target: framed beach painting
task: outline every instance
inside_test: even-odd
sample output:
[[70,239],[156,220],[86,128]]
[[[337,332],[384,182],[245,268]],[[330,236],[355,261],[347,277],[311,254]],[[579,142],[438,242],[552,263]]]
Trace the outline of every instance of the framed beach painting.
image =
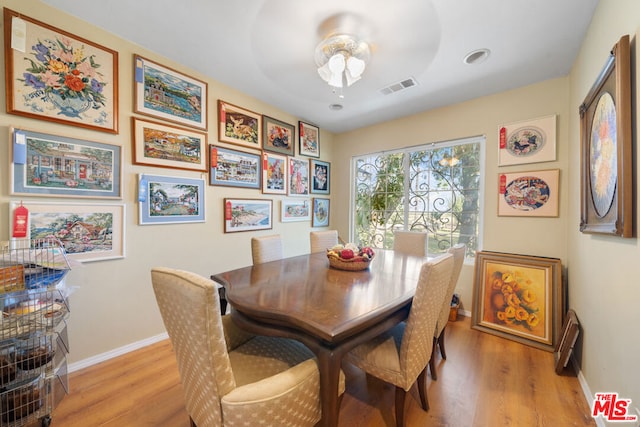
[[330,163],[314,159],[310,159],[311,179],[311,185],[310,189],[311,193],[320,194],[330,194]]
[[218,121],[219,141],[243,146],[255,149],[262,149],[262,116],[259,114],[218,99]]
[[260,189],[261,185],[261,155],[212,145],[210,147],[210,185],[214,185],[249,188]]
[[499,166],[552,161],[556,161],[556,115],[549,115],[549,116],[523,121],[515,122],[501,126],[499,130]]
[[326,198],[313,198],[312,227],[324,227],[329,226],[329,215],[330,199]]
[[579,109],[580,116],[581,160],[581,207],[580,232],[587,233],[613,235],[623,237],[633,237],[634,208],[633,145],[631,54],[629,36],[625,35],[614,46],[603,68]]
[[224,232],[229,233],[245,231],[253,231],[258,230],[271,229],[273,225],[273,201],[261,199],[246,199],[224,198]]
[[553,352],[561,333],[563,302],[561,260],[552,258],[484,251],[476,253],[472,317],[472,328],[496,335],[548,351]]
[[121,258],[125,256],[124,230],[125,224],[125,204],[102,204],[48,203],[25,201],[21,202],[11,202],[10,208],[12,213],[19,205],[27,208],[29,212],[27,239],[41,239],[52,237],[59,239],[63,245],[69,259],[84,262],[98,261]]
[[208,125],[207,119],[208,113],[208,84],[204,82],[138,55],[134,55],[135,97],[134,108],[135,112],[184,125],[206,130]]
[[4,27],[7,113],[118,134],[118,55],[116,51],[6,8],[4,8]]
[[319,127],[300,121],[299,121],[299,154],[310,157],[320,158],[320,142]]
[[122,148],[118,145],[83,140],[55,135],[24,129],[12,128],[10,136],[12,150],[10,169],[10,194],[32,196],[94,198],[121,198]]
[[139,220],[140,225],[159,224],[194,223],[205,221],[204,184],[203,179],[140,174],[138,184]]
[[295,149],[295,126],[267,116],[263,116],[263,142],[262,149],[268,151],[279,153],[286,155],[293,156]]
[[311,219],[311,202],[309,199],[288,198],[281,200],[281,222],[308,221]]
[[206,153],[207,145],[207,134],[190,129],[173,126],[157,122],[140,119],[132,117],[134,138],[133,163],[143,165],[168,168],[191,170],[203,172],[207,171]]
[[264,151],[262,155],[263,161],[263,173],[262,192],[266,194],[287,194],[288,168],[288,156],[277,154]]
[[309,161],[293,157],[289,157],[288,178],[288,195],[293,196],[307,196],[310,194],[309,187]]
[[522,172],[504,173],[499,174],[498,216],[554,217],[558,217],[559,211],[559,169],[551,170],[529,171]]

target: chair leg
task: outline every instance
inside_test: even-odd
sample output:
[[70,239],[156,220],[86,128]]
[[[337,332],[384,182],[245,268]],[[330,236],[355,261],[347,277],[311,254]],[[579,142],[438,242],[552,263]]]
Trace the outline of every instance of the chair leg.
[[437,340],[440,351],[442,358],[446,360],[447,356],[446,357],[445,344],[445,335],[446,325],[441,332]]
[[427,386],[427,367],[421,371],[417,379],[419,393],[422,407],[424,411],[428,411],[429,407],[427,391],[426,384]]
[[219,287],[218,289],[220,304],[221,315],[225,315],[226,313],[228,302],[226,298],[226,291],[224,287]]
[[396,423],[396,427],[404,427],[405,424],[404,419],[404,409],[405,403],[406,391],[400,387],[396,386],[395,395],[395,401]]
[[433,380],[437,380],[437,375],[435,367],[435,357],[437,344],[437,340],[434,336],[433,338],[431,355],[429,361],[429,367],[431,374],[431,376]]
[[189,417],[190,421],[190,427],[197,427],[195,423],[191,417]]

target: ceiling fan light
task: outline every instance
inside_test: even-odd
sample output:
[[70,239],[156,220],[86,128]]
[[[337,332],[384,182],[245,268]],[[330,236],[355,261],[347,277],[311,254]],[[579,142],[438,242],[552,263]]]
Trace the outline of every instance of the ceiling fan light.
[[346,66],[349,72],[353,78],[359,79],[364,71],[366,66],[365,61],[362,60],[353,56],[348,58]]
[[343,54],[342,53],[339,53],[335,54],[329,59],[328,64],[330,70],[331,70],[332,74],[341,73],[345,70],[346,63],[345,62],[345,58]]
[[347,86],[351,86],[351,85],[359,80],[360,80],[361,76],[354,77],[350,71],[348,69],[345,73],[346,83],[347,81]]
[[322,66],[318,68],[318,73],[322,79],[326,82],[328,82],[331,77],[331,71],[329,68],[329,63],[327,62]]
[[328,81],[328,85],[335,87],[342,87],[343,85],[343,74],[341,70],[340,72],[336,72],[332,73]]

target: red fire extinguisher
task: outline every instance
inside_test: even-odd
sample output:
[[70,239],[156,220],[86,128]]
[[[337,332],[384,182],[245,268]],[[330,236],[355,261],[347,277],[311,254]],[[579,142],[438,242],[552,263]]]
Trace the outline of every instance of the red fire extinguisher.
[[24,238],[27,236],[29,213],[27,208],[22,205],[22,203],[14,210],[13,227],[13,238]]

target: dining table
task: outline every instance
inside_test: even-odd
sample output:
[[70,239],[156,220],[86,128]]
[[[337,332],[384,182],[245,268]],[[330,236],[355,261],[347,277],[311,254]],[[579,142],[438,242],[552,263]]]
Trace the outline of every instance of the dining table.
[[342,359],[348,351],[391,328],[407,318],[418,281],[421,267],[427,258],[396,252],[392,250],[377,249],[367,269],[359,271],[342,270],[330,266],[327,254],[323,252],[300,255],[214,274],[210,278],[223,286],[224,296],[230,305],[232,319],[239,327],[256,334],[292,338],[301,341],[316,355],[320,376],[320,388],[322,415],[319,425],[334,427],[338,425],[340,400],[339,382]]

